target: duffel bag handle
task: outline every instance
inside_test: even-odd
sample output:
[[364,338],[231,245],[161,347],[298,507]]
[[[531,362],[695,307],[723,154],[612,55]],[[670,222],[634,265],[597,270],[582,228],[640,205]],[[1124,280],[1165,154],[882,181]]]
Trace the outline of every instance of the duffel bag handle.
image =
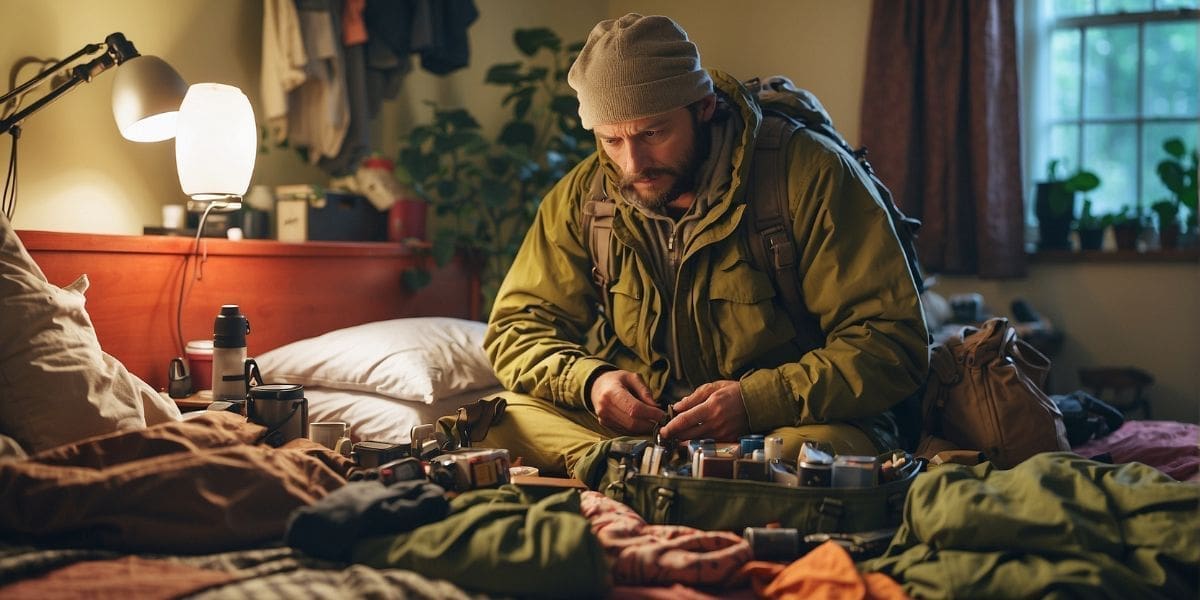
[[655,502],[651,522],[654,524],[668,524],[672,522],[670,519],[676,496],[676,492],[670,488],[664,487],[657,487],[655,493]]

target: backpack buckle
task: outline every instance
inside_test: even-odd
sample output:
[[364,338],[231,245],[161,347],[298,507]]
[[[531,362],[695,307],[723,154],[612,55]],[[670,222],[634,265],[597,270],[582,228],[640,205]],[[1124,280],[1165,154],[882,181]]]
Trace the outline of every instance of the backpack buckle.
[[776,271],[794,267],[796,254],[793,240],[784,229],[782,225],[777,225],[763,232],[763,239],[773,267]]

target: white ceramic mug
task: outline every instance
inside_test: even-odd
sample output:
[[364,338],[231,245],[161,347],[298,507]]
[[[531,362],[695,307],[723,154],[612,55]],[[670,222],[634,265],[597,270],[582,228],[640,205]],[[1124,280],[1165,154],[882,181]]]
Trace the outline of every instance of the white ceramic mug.
[[349,457],[351,442],[348,436],[348,425],[344,422],[330,421],[332,422],[313,422],[309,424],[309,439],[339,453]]

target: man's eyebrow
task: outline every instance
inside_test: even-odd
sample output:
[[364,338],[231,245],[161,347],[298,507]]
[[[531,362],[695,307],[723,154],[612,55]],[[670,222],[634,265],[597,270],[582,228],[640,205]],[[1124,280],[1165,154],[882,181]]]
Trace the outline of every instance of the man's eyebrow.
[[[660,129],[667,125],[671,120],[668,118],[659,118],[652,121],[644,126],[638,128],[630,135],[637,135],[647,131]],[[623,136],[618,135],[609,135],[599,134],[600,139],[618,139]]]

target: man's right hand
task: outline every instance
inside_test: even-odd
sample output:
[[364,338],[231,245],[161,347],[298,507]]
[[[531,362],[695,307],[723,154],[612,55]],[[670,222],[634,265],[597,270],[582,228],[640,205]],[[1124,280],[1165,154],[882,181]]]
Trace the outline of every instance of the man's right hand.
[[601,425],[625,434],[652,434],[664,419],[666,413],[656,406],[648,387],[639,374],[622,370],[613,370],[601,374],[593,380],[590,392],[590,400]]

